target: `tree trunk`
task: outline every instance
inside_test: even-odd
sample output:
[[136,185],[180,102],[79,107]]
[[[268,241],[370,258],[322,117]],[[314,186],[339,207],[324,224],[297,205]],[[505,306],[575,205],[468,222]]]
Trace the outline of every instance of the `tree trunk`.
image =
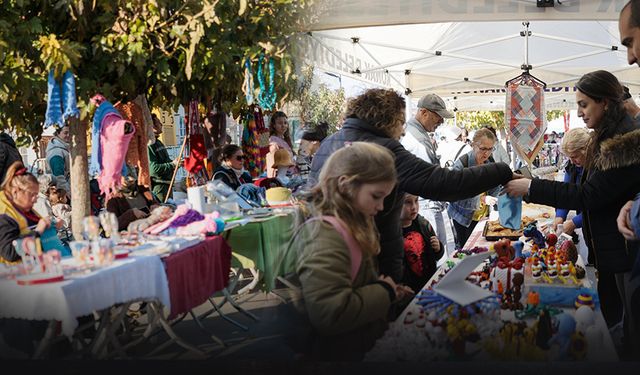
[[87,144],[87,122],[72,117],[69,123],[69,129],[71,137],[70,147],[71,163],[71,177],[72,215],[72,231],[75,240],[82,240],[82,222],[84,218],[90,214],[89,178],[88,169]]

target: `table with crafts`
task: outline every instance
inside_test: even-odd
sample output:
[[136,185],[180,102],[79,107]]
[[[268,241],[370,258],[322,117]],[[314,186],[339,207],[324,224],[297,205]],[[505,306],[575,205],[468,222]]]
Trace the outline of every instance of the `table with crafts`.
[[30,282],[16,273],[16,268],[3,267],[0,279],[0,318],[11,318],[49,321],[49,326],[34,356],[38,358],[45,355],[52,342],[59,323],[62,335],[72,338],[78,327],[78,318],[96,313],[100,316],[100,323],[94,338],[87,349],[95,357],[106,357],[109,343],[119,354],[124,355],[123,348],[114,337],[115,331],[133,302],[146,301],[153,312],[145,338],[149,336],[151,331],[161,328],[167,331],[172,340],[190,350],[199,351],[175,335],[166,319],[165,308],[170,318],[183,314],[200,305],[216,292],[225,288],[228,282],[231,256],[231,249],[220,235],[206,238],[194,237],[187,238],[169,237],[142,241],[127,246],[126,256],[100,267],[84,264],[75,258],[63,258],[61,264],[63,280],[55,282]]
[[[551,250],[535,246],[528,237],[520,236],[522,257],[513,257],[513,246],[518,247],[515,241],[508,243],[504,240],[493,242],[485,239],[487,221],[498,220],[497,212],[477,224],[462,251],[455,252],[435,274],[376,343],[364,360],[371,361],[550,361],[560,360],[616,361],[618,356],[601,312],[594,281],[586,277],[578,279],[574,273],[559,273],[552,277],[548,277],[556,268],[551,267],[538,270],[538,256],[543,250],[551,255]],[[522,219],[534,220],[533,225],[539,229],[550,223],[555,214],[553,208],[534,204],[523,204]],[[461,305],[452,300],[469,300],[462,291],[484,295],[472,303]],[[570,246],[558,241],[556,255]],[[500,257],[507,249],[511,249],[511,259]],[[575,270],[585,265],[577,255]],[[455,285],[452,277],[444,277],[450,273],[459,279]],[[547,259],[550,266],[555,260],[555,255]]]

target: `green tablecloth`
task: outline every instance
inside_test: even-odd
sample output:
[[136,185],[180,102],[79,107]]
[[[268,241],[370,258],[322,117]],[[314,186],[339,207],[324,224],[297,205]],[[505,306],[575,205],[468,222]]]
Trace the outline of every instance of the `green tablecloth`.
[[291,237],[293,229],[293,214],[280,215],[252,222],[240,227],[234,228],[230,230],[227,240],[234,253],[233,262],[240,262],[244,268],[255,267],[264,275],[262,279],[262,288],[269,292],[275,288],[276,277],[295,271],[295,252],[286,252],[288,243]]

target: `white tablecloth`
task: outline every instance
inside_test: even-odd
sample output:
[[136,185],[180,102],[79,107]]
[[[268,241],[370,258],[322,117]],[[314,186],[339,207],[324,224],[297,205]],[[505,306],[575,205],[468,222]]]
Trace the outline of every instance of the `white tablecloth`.
[[[25,286],[18,285],[15,280],[4,279],[0,281],[0,318],[16,318],[36,320],[57,320],[61,322],[63,335],[71,336],[78,325],[76,318],[121,303],[144,300],[157,300],[170,309],[170,302],[167,278],[161,258],[154,256],[131,256],[125,259],[116,261],[109,267],[85,274],[65,276],[65,281],[48,284]],[[62,261],[65,263],[74,261],[70,259]]]

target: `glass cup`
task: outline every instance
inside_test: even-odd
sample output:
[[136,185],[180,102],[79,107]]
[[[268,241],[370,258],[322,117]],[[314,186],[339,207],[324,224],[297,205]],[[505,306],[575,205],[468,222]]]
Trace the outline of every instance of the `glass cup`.
[[113,263],[114,259],[113,242],[111,239],[103,238],[97,241],[97,245],[93,249],[94,264],[100,267],[104,267],[109,265]]
[[83,219],[83,236],[85,240],[97,240],[100,236],[100,221],[98,217],[94,216],[88,216]]
[[91,243],[88,241],[71,241],[69,244],[72,254],[74,258],[80,265],[87,266],[89,265],[91,261],[90,256],[91,258]]

